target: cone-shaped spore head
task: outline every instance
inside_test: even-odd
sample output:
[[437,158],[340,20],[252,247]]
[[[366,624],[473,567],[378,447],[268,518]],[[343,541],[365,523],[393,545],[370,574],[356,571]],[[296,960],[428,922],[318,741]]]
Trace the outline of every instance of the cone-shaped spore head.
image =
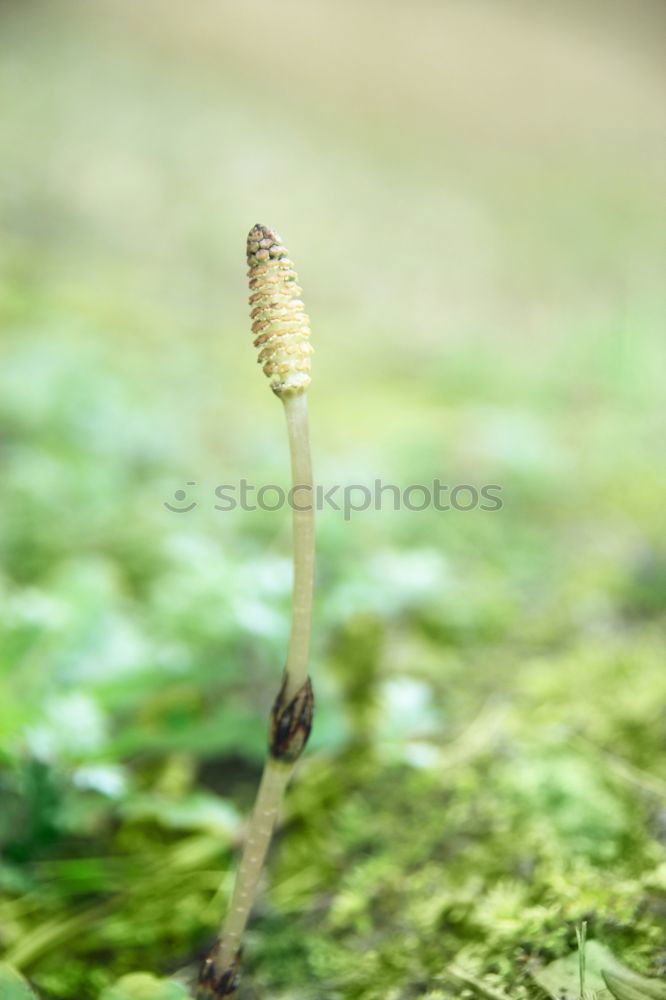
[[247,242],[247,252],[251,315],[254,344],[259,350],[258,360],[271,383],[274,392],[281,397],[304,392],[310,384],[310,359],[312,352],[309,322],[301,297],[302,293],[294,266],[280,237],[275,231],[258,223],[250,231]]

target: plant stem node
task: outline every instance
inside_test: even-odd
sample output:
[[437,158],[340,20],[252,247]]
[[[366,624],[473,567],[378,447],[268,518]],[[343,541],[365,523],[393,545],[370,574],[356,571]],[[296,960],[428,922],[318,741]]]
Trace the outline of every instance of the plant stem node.
[[240,984],[240,966],[242,950],[238,949],[231,965],[220,973],[217,968],[217,961],[220,949],[220,942],[218,941],[205,961],[200,973],[197,991],[197,1000],[220,1000],[220,998],[230,998],[235,995]]
[[286,692],[288,677],[286,670],[283,683],[272,709],[271,729],[269,745],[270,754],[276,760],[287,763],[294,763],[300,756],[308,740],[312,726],[314,707],[314,694],[309,676],[302,686],[290,700],[286,701]]

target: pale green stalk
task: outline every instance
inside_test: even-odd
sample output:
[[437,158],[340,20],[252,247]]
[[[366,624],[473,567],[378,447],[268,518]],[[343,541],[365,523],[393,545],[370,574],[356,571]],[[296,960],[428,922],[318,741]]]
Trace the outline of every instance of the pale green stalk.
[[292,621],[286,668],[287,674],[286,698],[292,697],[307,680],[310,651],[315,547],[314,542],[314,504],[312,471],[309,438],[307,392],[284,397],[290,449],[293,490],[293,529],[294,573],[292,599]]

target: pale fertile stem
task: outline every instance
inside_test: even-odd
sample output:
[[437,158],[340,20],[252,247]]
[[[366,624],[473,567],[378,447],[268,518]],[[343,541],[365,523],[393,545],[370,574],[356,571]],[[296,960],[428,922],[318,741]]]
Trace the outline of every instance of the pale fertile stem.
[[291,630],[283,682],[272,709],[267,759],[248,829],[229,908],[222,931],[200,972],[197,997],[201,1000],[235,997],[239,984],[242,937],[257,893],[258,884],[287,783],[308,739],[312,723],[314,702],[308,671],[312,612],[314,564],[314,500],[308,424],[307,389],[310,384],[310,329],[294,267],[278,233],[258,223],[249,233],[247,247],[253,341],[259,352],[258,358],[274,392],[284,402],[291,458],[294,568]]
[[221,943],[214,962],[216,973],[221,974],[232,965],[240,948],[243,935],[256,894],[264,862],[270,843],[284,791],[293,767],[269,758],[265,766],[241,859],[230,905],[222,932]]
[[[279,697],[284,705],[290,703],[306,683],[308,675],[312,611],[314,563],[314,507],[307,404],[307,393],[301,393],[283,397],[289,438],[293,489],[293,581],[291,630],[284,685]],[[229,909],[222,933],[222,943],[215,963],[219,972],[228,967],[237,953],[256,893],[261,872],[285,789],[294,765],[269,756],[263,774]]]
[[285,696],[288,700],[302,687],[307,678],[309,665],[312,615],[315,544],[314,525],[314,497],[308,421],[307,392],[284,397],[290,449],[293,487],[293,579],[291,631],[286,666],[287,674]]

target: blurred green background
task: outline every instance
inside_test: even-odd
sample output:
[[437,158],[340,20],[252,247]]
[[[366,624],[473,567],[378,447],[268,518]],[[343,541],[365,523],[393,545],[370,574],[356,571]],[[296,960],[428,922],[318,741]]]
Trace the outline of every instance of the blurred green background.
[[[293,786],[248,941],[244,998],[398,1000],[484,996],[543,997],[531,973],[574,948],[579,923],[641,973],[666,973],[666,564],[664,439],[665,197],[664,6],[658,1],[572,3],[298,0],[275,3],[4,0],[0,5],[0,311],[3,331],[0,366],[1,546],[2,554],[0,940],[6,958],[52,1000],[93,1000],[122,974],[140,970],[189,978],[223,916],[235,855],[263,761],[266,716],[276,691],[288,633],[291,534],[288,512],[216,512],[214,486],[246,480],[289,485],[283,416],[255,362],[246,305],[245,235],[257,220],[279,229],[297,265],[313,327],[312,434],[316,477],[324,483],[500,483],[502,511],[322,513],[318,521],[318,573],[313,672],[319,707],[310,750]],[[181,487],[198,507],[181,515],[164,508]]]

